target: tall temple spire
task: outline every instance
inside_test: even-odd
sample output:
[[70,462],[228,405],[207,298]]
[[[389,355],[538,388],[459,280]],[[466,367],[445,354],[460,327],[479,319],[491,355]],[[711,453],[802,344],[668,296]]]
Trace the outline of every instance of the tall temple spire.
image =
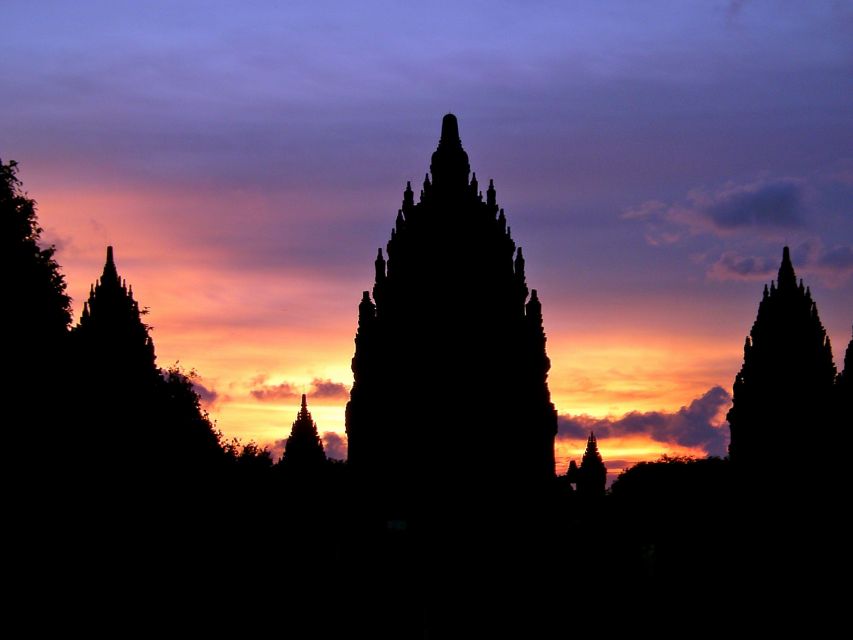
[[[835,371],[830,343],[809,290],[798,285],[788,247],[784,247],[777,285],[766,289],[759,304],[757,315],[746,344],[743,365],[733,384],[733,405],[727,416],[731,431],[730,458],[743,474],[749,474],[759,483],[781,463],[797,456],[801,442],[831,422],[829,415]],[[824,476],[811,469],[804,477],[814,480]]]
[[[432,182],[427,175],[419,202],[415,202],[408,183],[386,253],[377,255],[372,301],[366,292],[359,305],[359,321],[352,364],[354,382],[346,414],[350,467],[383,506],[398,515],[443,511],[471,504],[471,495],[500,497],[505,509],[509,496],[539,489],[554,477],[554,441],[557,417],[546,382],[550,363],[546,356],[541,304],[535,291],[528,301],[524,256],[509,235],[504,212],[497,207],[494,183],[490,179],[485,202],[475,181],[469,182],[470,166],[460,140],[458,120],[452,113],[442,119],[441,138],[431,161]],[[465,388],[470,401],[449,412],[432,397],[435,387]],[[496,474],[494,460],[507,461]]]

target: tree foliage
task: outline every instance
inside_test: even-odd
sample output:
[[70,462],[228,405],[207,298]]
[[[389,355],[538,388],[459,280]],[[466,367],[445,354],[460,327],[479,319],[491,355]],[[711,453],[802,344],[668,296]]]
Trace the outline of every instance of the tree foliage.
[[42,230],[38,222],[35,201],[27,196],[17,175],[18,170],[16,161],[4,163],[0,159],[0,254],[3,265],[3,290],[11,310],[3,315],[3,322],[13,345],[42,352],[57,348],[57,343],[62,341],[71,321],[70,299],[66,292],[65,280],[54,257],[55,247],[42,248],[40,244]]

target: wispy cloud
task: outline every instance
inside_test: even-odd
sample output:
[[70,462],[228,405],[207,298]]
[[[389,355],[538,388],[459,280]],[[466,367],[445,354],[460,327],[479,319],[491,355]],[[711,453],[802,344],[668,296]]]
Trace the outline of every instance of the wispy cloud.
[[762,231],[776,233],[780,230],[801,228],[805,225],[806,213],[804,202],[804,181],[793,178],[757,180],[744,184],[729,183],[715,190],[699,188],[690,191],[684,201],[668,204],[657,200],[647,201],[640,205],[629,209],[622,214],[623,219],[643,222],[646,227],[646,240],[653,245],[672,244],[688,236],[701,234],[728,235],[740,232],[751,232]]
[[[260,375],[252,379],[250,393],[256,400],[265,401],[291,400],[300,396],[303,392],[298,384],[285,381],[275,384],[265,384],[267,377]],[[305,392],[310,399],[323,400],[347,400],[349,396],[349,389],[345,384],[322,378],[314,378]]]
[[250,391],[251,395],[257,400],[266,402],[267,401],[288,400],[298,397],[298,393],[297,389],[293,384],[286,382],[273,385],[266,385],[255,388]]

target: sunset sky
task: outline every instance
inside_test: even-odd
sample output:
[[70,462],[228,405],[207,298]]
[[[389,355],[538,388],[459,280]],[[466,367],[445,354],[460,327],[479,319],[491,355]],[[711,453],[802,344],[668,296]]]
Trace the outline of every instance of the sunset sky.
[[[24,186],[37,203],[45,240],[56,245],[78,317],[90,285],[100,274],[107,244],[115,245],[117,266],[149,313],[159,364],[195,369],[210,414],[224,434],[279,448],[296,414],[303,390],[332,455],[344,456],[343,430],[358,302],[372,283],[375,250],[387,242],[407,180],[422,182],[446,111],[458,115],[462,140],[481,184],[493,177],[516,242],[524,248],[529,286],[540,293],[552,367],[549,386],[559,413],[558,472],[580,452],[591,427],[612,470],[665,453],[725,454],[731,386],[764,284],[775,277],[785,243],[791,247],[795,268],[811,289],[840,366],[853,323],[853,5],[848,2],[631,2],[313,2],[5,2],[2,7],[4,64],[0,66],[0,159],[18,161]],[[434,401],[445,402],[439,382]]]

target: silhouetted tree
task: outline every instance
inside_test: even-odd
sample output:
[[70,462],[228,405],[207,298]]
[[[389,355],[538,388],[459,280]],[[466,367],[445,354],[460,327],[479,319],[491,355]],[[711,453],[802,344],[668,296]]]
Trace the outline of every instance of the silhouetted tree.
[[706,566],[719,573],[720,580],[731,567],[727,544],[732,540],[730,509],[733,496],[729,461],[716,458],[698,459],[682,456],[664,456],[657,461],[639,463],[621,473],[610,488],[612,506],[616,511],[615,525],[620,531],[620,544],[632,546],[633,572],[673,585],[683,581],[699,582],[694,574],[695,567]]
[[267,448],[259,446],[256,442],[251,441],[243,445],[239,439],[233,439],[223,445],[225,453],[230,462],[236,468],[251,475],[262,474],[266,473],[273,465],[271,453]]
[[193,385],[194,371],[187,374],[176,365],[163,372],[162,382],[158,386],[158,407],[157,424],[151,425],[152,436],[157,434],[161,447],[159,462],[182,478],[209,479],[211,475],[221,473],[227,460],[221,441],[221,435],[211,422],[208,413],[202,408],[200,397]]
[[65,337],[71,320],[70,299],[66,294],[66,285],[59,266],[54,259],[55,247],[42,248],[39,243],[42,230],[38,223],[35,201],[23,192],[17,174],[17,162],[11,161],[5,165],[0,159],[0,243],[4,277],[4,294],[8,307],[2,315],[2,323],[13,355],[21,360],[13,362],[12,370],[32,363],[38,368],[44,365],[38,358],[50,354]]
[[[42,248],[35,201],[27,196],[17,175],[17,163],[0,161],[0,257],[4,310],[0,317],[0,329],[5,337],[3,394],[5,399],[7,451],[13,453],[3,464],[28,476],[41,473],[62,463],[68,443],[73,439],[65,416],[67,400],[64,371],[69,324],[71,319],[70,299],[67,295],[64,278],[54,257],[55,247]],[[36,459],[20,454],[24,451],[34,452]]]

